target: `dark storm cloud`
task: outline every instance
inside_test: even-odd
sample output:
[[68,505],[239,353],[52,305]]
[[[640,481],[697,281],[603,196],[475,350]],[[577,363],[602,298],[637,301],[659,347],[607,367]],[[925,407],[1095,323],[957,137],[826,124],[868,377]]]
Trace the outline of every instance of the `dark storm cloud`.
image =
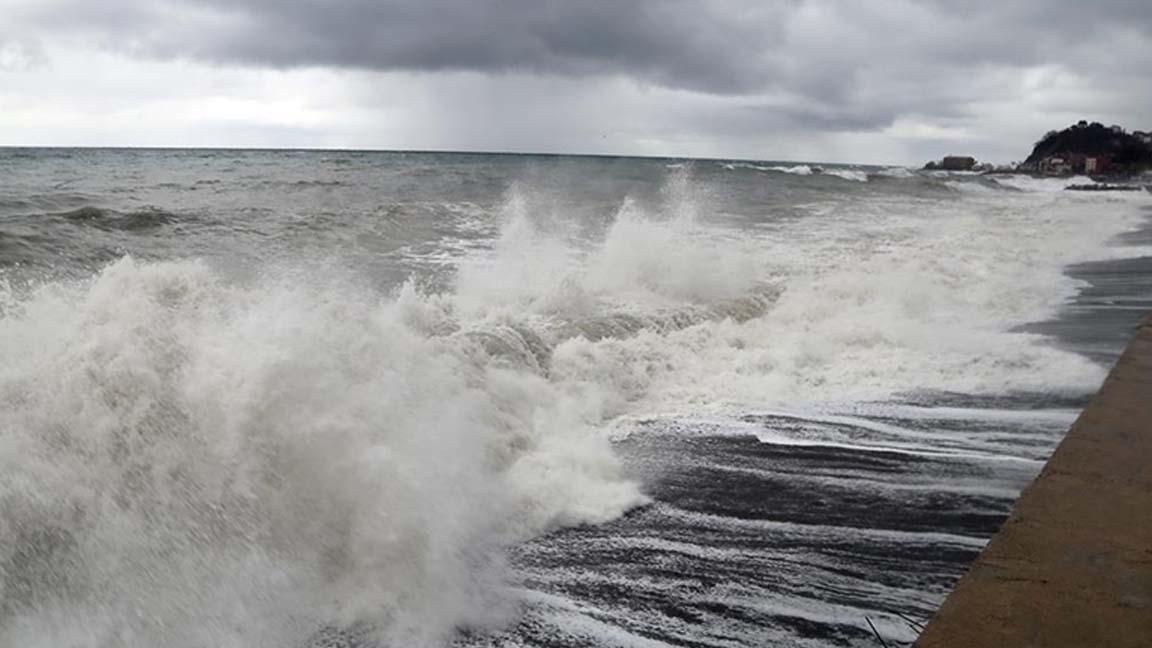
[[902,116],[921,115],[952,122],[979,113],[982,103],[1019,90],[1020,76],[1004,80],[998,71],[1054,67],[1089,80],[1098,88],[1133,87],[1152,82],[1146,63],[1152,43],[1152,3],[1148,0],[919,0],[326,0],[7,0],[27,3],[7,13],[9,33],[92,42],[137,57],[280,69],[305,67],[431,73],[464,71],[486,75],[534,75],[581,79],[626,78],[644,85],[721,97],[712,127],[727,132],[783,125],[825,132],[881,130]]
[[95,3],[60,1],[40,4],[28,12],[28,19],[48,28],[95,32],[105,43],[146,54],[275,67],[324,66],[385,70],[506,72],[521,71],[567,75],[624,74],[662,85],[729,94],[750,91],[764,84],[764,42],[773,38],[790,3],[701,2],[697,0],[665,0],[658,2],[511,0],[340,0],[329,2],[294,0],[169,0],[165,3],[124,0]]
[[[724,94],[752,93],[784,82],[818,98],[840,96],[858,67],[869,64],[868,49],[884,50],[889,41],[916,47],[901,53],[926,65],[955,60],[1023,65],[1058,57],[1060,51],[1118,27],[1152,30],[1152,3],[1145,0],[1063,1],[1050,0],[946,2],[829,2],[806,0],[658,0],[642,2],[611,0],[209,0],[110,0],[98,3],[79,0],[36,3],[24,17],[49,29],[78,29],[97,33],[106,43],[143,54],[275,67],[326,66],[386,70],[507,72],[520,71],[566,75],[625,75],[663,86]],[[797,29],[819,29],[823,23],[830,28],[856,27],[859,40],[807,44]],[[863,56],[832,69],[819,63],[830,55],[823,47]]]

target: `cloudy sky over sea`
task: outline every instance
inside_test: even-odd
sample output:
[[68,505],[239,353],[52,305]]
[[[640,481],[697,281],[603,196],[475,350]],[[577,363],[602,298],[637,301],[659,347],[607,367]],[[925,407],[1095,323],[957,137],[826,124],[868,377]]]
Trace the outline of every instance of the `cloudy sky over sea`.
[[509,0],[104,0],[0,0],[0,145],[73,145],[323,147],[537,151],[896,163],[915,163],[950,152],[971,153],[996,162],[1020,159],[1043,132],[1083,118],[1152,129],[1152,4],[1146,0],[973,0],[966,2],[879,0],[666,0],[649,2]]

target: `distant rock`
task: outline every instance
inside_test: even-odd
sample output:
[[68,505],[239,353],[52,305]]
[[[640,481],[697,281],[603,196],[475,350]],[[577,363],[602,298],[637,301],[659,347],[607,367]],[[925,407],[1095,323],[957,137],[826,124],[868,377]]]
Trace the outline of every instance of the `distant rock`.
[[969,171],[973,170],[976,166],[977,162],[975,158],[970,156],[960,156],[950,155],[943,158],[940,162],[932,161],[928,162],[924,167],[925,170]]
[[945,170],[954,171],[968,171],[973,169],[976,164],[976,158],[968,156],[945,156],[941,163],[941,168]]

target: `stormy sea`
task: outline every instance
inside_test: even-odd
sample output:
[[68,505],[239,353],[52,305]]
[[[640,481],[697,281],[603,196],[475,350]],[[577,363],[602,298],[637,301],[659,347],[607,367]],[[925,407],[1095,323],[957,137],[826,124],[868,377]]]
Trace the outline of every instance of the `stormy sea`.
[[1101,380],[1152,299],[1149,194],[1062,191],[1087,181],[794,163],[558,156],[314,151],[0,149],[0,645],[26,648],[400,646],[869,647],[909,643],[1005,516]]

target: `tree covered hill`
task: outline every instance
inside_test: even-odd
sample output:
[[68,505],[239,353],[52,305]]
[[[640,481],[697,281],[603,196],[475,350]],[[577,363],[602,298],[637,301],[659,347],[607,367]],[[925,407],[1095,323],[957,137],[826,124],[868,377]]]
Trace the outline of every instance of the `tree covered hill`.
[[1024,165],[1035,165],[1046,158],[1070,155],[1084,155],[1088,156],[1105,155],[1110,157],[1113,165],[1133,170],[1152,167],[1152,146],[1146,133],[1129,133],[1118,127],[1108,127],[1097,122],[1089,123],[1083,121],[1061,131],[1051,131],[1035,145],[1032,152],[1025,161]]

